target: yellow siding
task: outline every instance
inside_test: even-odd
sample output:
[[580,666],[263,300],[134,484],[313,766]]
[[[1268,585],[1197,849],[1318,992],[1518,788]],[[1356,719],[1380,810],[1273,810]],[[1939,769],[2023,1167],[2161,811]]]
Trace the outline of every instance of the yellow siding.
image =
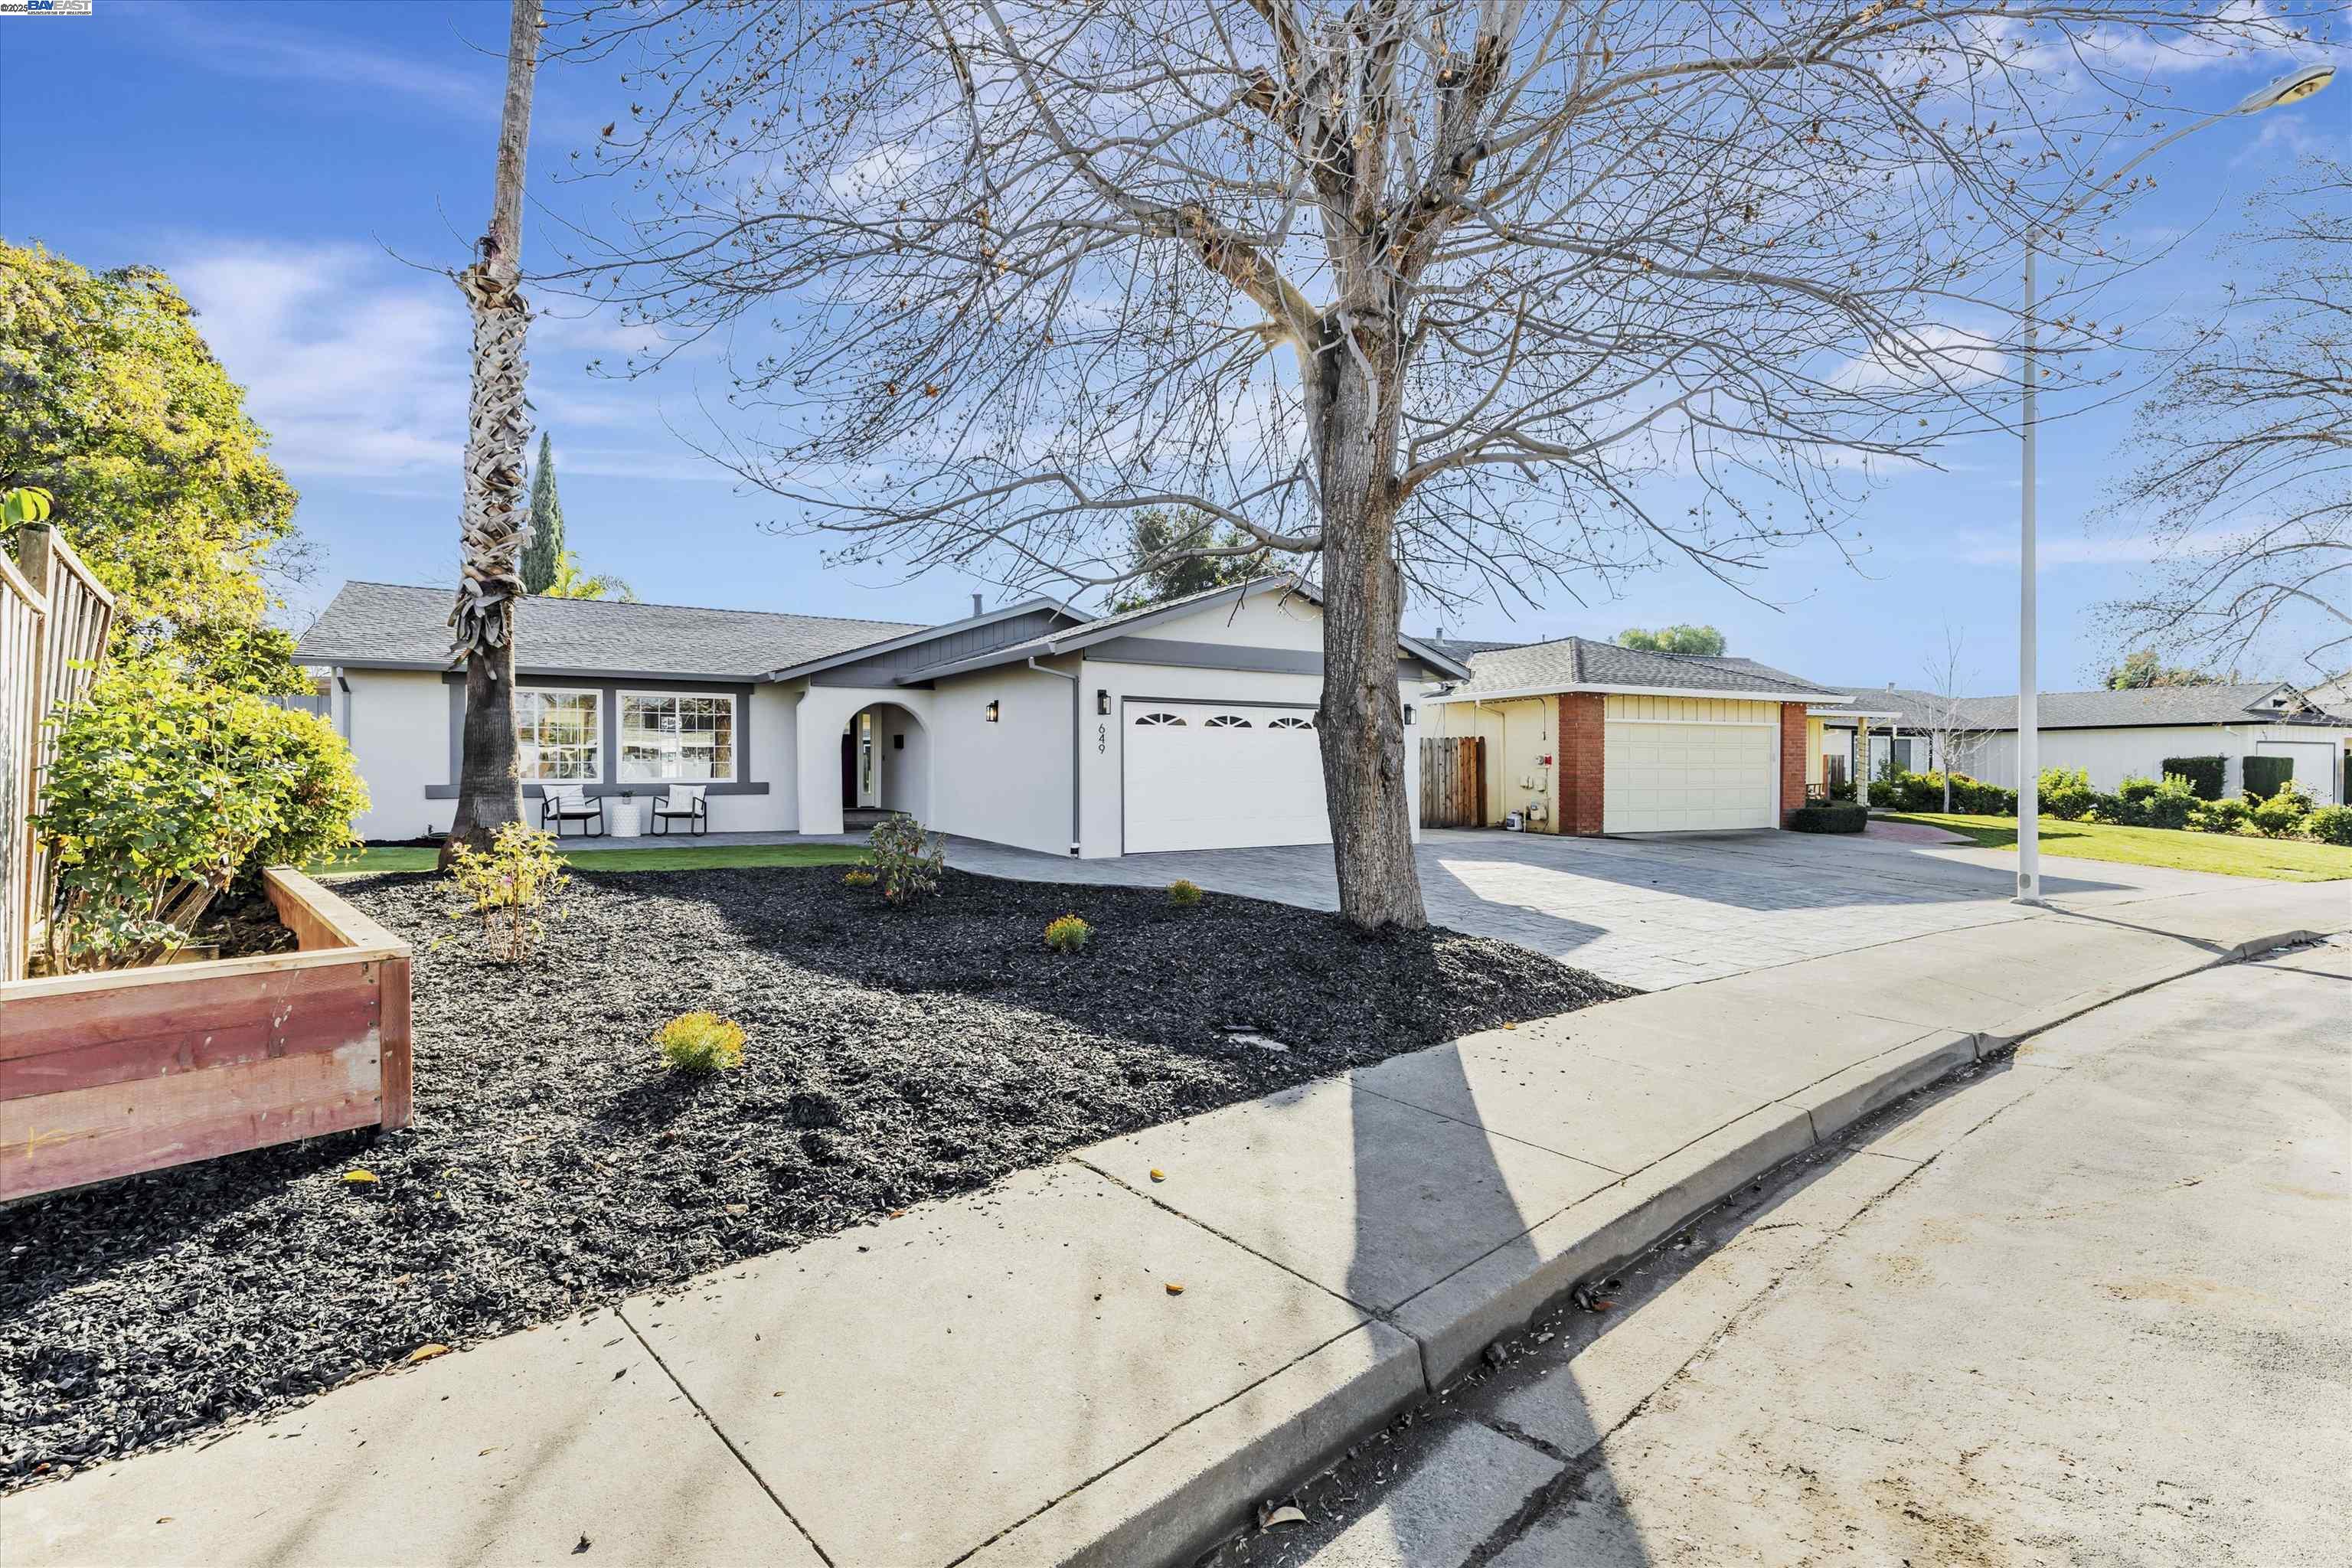
[[1806,722],[1806,757],[1807,766],[1806,780],[1809,786],[1818,786],[1823,784],[1823,744],[1824,733],[1823,721],[1821,718],[1809,716]]
[[1556,754],[1555,699],[1538,698],[1496,701],[1432,704],[1436,722],[1423,732],[1447,736],[1478,736],[1484,739],[1486,804],[1489,824],[1499,824],[1507,813],[1540,807],[1546,815],[1537,830],[1558,832],[1553,784],[1557,769],[1538,763],[1538,758]]
[[1608,695],[1605,700],[1605,717],[1610,720],[1648,722],[1742,723],[1778,723],[1779,703],[1741,700],[1674,698],[1641,695]]

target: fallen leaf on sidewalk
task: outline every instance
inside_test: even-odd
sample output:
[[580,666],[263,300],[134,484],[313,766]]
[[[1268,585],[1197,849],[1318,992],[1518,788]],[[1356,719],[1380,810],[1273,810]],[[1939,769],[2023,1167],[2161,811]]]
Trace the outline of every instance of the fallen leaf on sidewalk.
[[589,1537],[583,1532],[580,1537],[578,1542],[572,1550],[572,1554],[580,1554],[587,1552],[591,1548],[592,1542]]
[[1162,1182],[1166,1179],[1164,1170],[1154,1168],[1150,1171],[1150,1179],[1156,1183]]
[[371,1184],[379,1183],[380,1178],[372,1172],[362,1168],[354,1168],[344,1173],[341,1179],[347,1184]]
[[1262,1503],[1257,1513],[1260,1530],[1267,1530],[1280,1524],[1309,1522],[1307,1516],[1298,1508],[1289,1505],[1276,1507]]
[[448,1353],[450,1347],[446,1344],[436,1342],[421,1346],[411,1352],[404,1360],[408,1363],[417,1363]]
[[1182,1284],[1174,1282],[1167,1282],[1164,1287],[1166,1293],[1171,1296],[1178,1296],[1184,1292],[1185,1288]]

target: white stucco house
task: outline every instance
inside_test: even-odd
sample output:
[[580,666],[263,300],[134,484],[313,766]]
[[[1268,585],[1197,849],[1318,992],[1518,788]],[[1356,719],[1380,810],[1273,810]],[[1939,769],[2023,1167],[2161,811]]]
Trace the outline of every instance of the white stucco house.
[[[1140,851],[1328,842],[1316,716],[1322,686],[1320,604],[1311,588],[1285,574],[1120,615],[1090,617],[1042,597],[938,626],[643,604],[530,598],[518,611],[518,707],[527,797],[559,783],[647,800],[675,781],[706,786],[711,831],[841,833],[845,808],[903,810],[937,831],[1089,859]],[[448,589],[350,582],[300,641],[296,658],[330,671],[331,719],[352,747],[373,801],[358,831],[374,840],[446,833],[456,802],[464,687],[448,667]],[[1452,655],[1408,637],[1399,647],[1397,678],[1412,750],[1422,689],[1469,672]]]
[[[2346,802],[2346,753],[2352,745],[2352,721],[2289,684],[2273,682],[2042,693],[2036,707],[2041,766],[2084,769],[2095,789],[2113,792],[2126,776],[2159,777],[2167,759],[2219,756],[2224,760],[2224,794],[2234,795],[2242,789],[2242,758],[2273,754],[2292,760],[2294,781],[2322,805]],[[1930,755],[1930,731],[1941,728],[1959,732],[1955,762],[1960,772],[2005,788],[2018,788],[2015,696],[1962,698],[1949,701],[1950,720],[1937,723],[1946,700],[1915,689],[1862,687],[1843,703],[1816,705],[1825,752],[1852,761],[1860,733],[1868,731],[1869,776],[1876,777],[1890,757],[1905,771],[1927,771],[1945,762]]]

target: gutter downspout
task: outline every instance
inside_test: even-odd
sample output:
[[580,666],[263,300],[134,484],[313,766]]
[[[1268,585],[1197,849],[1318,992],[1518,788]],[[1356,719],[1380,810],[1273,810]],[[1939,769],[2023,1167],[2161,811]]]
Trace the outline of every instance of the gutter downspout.
[[[1080,674],[1062,671],[1040,665],[1034,654],[1026,659],[1028,668],[1034,671],[1067,680],[1071,683],[1072,712],[1070,763],[1070,778],[1072,796],[1069,854],[1075,858],[1080,855],[1080,774],[1082,721],[1081,708],[1083,679]],[[1079,657],[1083,665],[1084,657],[1082,651]]]

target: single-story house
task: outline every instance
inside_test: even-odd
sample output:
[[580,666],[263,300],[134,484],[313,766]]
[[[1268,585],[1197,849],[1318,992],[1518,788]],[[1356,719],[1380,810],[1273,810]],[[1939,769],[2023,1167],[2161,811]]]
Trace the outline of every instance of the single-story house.
[[1779,827],[1822,784],[1819,721],[1809,710],[1848,695],[1746,658],[1650,653],[1572,637],[1521,646],[1440,644],[1469,665],[1470,675],[1429,689],[1424,736],[1481,736],[1487,816],[1496,825],[1515,812],[1531,831],[1573,835]]
[[[1322,688],[1320,601],[1307,584],[1283,574],[1121,614],[1092,617],[1039,597],[938,626],[631,603],[530,598],[517,610],[518,710],[526,796],[573,783],[597,796],[653,796],[675,782],[704,787],[712,831],[843,832],[845,809],[904,810],[935,830],[1063,855],[1101,858],[1138,851],[1328,842],[1316,716]],[[448,665],[448,588],[348,583],[299,642],[298,659],[331,670],[331,721],[351,746],[373,800],[358,830],[372,840],[445,834],[457,799],[464,683]],[[1419,693],[1429,682],[1470,673],[1449,655],[1408,637],[1399,647],[1397,678],[1412,748]]]
[[[2281,755],[2293,761],[2293,779],[2323,805],[2346,801],[2346,752],[2352,744],[2352,720],[2326,710],[2287,682],[2252,683],[2042,693],[2036,705],[2041,766],[2083,769],[2095,790],[2114,791],[2126,776],[2159,777],[2166,759],[2219,756],[2224,760],[2224,793],[2234,795],[2243,789],[2242,762],[2246,755]],[[1907,689],[1858,688],[1847,703],[1819,706],[1826,749],[1851,759],[1862,734],[1867,732],[1871,777],[1876,777],[1890,757],[1905,771],[1927,771],[1944,760],[1930,757],[1929,739],[1947,701],[1934,694]],[[2002,787],[2017,788],[2016,698],[2003,696],[1955,699],[1948,703],[1958,770]]]

